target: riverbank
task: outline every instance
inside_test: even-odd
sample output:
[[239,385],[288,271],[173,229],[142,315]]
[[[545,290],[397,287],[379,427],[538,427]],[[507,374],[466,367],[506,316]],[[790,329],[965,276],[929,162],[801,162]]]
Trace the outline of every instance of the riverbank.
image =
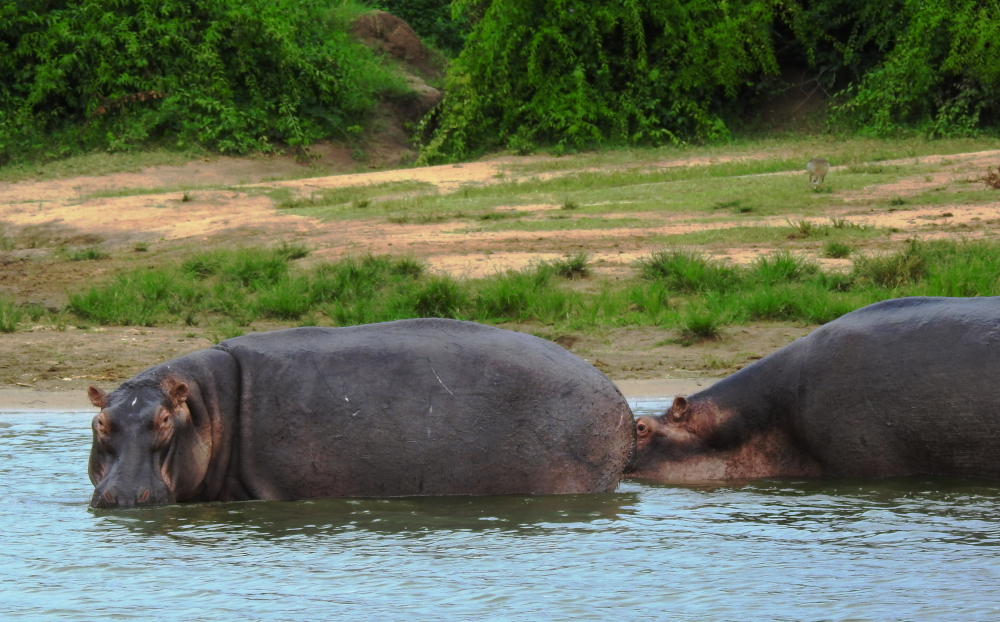
[[[0,412],[35,410],[70,412],[95,410],[89,403],[85,391],[81,389],[69,391],[44,391],[18,387],[14,388],[0,388]],[[711,385],[720,379],[706,377],[704,378],[624,380],[616,383],[624,395],[630,399],[643,399],[666,398],[674,395],[694,393]]]

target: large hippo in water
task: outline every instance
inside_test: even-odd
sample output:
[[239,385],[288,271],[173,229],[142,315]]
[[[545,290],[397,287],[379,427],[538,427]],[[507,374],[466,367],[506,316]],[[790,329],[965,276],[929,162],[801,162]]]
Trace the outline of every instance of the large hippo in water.
[[94,418],[89,474],[94,486],[93,507],[114,507],[194,501],[364,496],[539,494],[604,492],[614,490],[633,455],[636,441],[631,411],[615,385],[597,369],[557,345],[532,336],[468,322],[439,319],[419,319],[343,328],[298,328],[239,337],[147,369],[108,394],[92,386],[88,395],[101,412]]
[[638,436],[637,455],[629,476],[677,483],[777,476],[896,476],[922,473],[1000,479],[1000,298],[946,298],[916,297],[885,301],[851,312],[688,398],[681,397],[660,417],[640,417],[636,422]]

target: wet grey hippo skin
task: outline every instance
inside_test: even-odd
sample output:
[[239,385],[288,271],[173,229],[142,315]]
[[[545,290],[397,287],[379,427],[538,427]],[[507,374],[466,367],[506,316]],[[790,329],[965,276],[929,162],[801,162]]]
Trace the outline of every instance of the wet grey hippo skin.
[[635,450],[635,434],[631,411],[615,385],[597,369],[557,345],[531,336],[472,323],[438,319],[421,319],[343,328],[299,328],[232,338],[213,347],[147,369],[107,394],[91,386],[91,401],[103,410],[93,420],[94,437],[89,470],[95,488],[92,503],[96,508],[193,501],[365,496],[532,494],[607,492],[615,489]]
[[847,314],[687,399],[679,396],[662,416],[637,419],[638,445],[631,477],[683,482],[778,476],[885,476],[931,474],[1000,478],[1000,298],[944,298],[914,297],[880,302]]

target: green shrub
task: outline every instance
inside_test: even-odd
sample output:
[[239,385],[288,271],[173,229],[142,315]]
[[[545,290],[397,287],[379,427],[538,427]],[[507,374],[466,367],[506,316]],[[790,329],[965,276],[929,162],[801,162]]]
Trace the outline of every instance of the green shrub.
[[826,0],[815,6],[814,11],[832,13],[839,23],[853,23],[852,28],[840,30],[845,63],[860,63],[865,69],[841,95],[844,104],[836,108],[841,120],[849,121],[866,132],[879,135],[891,135],[910,127],[930,137],[951,137],[972,135],[997,121],[996,107],[1000,94],[1000,58],[992,52],[1000,25],[1000,14],[989,4],[956,0],[906,0],[894,3],[873,3],[860,1]]
[[123,0],[111,3],[100,0],[56,0],[44,3],[29,1],[0,4],[0,163],[20,157],[56,157],[84,149],[127,150],[158,141],[181,147],[194,146],[235,153],[272,149],[276,142],[299,147],[330,135],[342,135],[370,109],[378,92],[402,86],[331,14],[328,3],[315,0]]
[[554,143],[560,151],[604,142],[664,144],[690,139],[716,139],[728,134],[719,103],[734,99],[750,77],[779,71],[771,31],[785,20],[794,32],[799,30],[798,10],[769,2],[720,3],[706,2],[647,3],[634,0],[610,3],[599,0],[566,0],[558,2],[536,2],[529,0],[495,0],[485,5],[473,0],[458,0],[454,8],[464,16],[484,5],[483,18],[474,25],[461,55],[452,64],[446,87],[447,95],[435,134],[423,150],[422,159],[463,158],[483,148],[500,147],[519,151],[524,144]]

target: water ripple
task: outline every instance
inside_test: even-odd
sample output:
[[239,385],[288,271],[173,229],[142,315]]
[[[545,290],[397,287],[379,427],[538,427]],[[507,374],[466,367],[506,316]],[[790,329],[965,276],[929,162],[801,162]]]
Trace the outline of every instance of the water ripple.
[[624,484],[616,494],[545,497],[435,498],[384,500],[331,500],[182,505],[114,512],[87,509],[92,489],[86,475],[89,414],[0,414],[0,617],[5,619],[138,620],[298,620],[371,618],[381,620],[605,620],[609,619],[732,620],[994,620],[999,614],[1000,487],[990,483],[922,477],[884,480],[779,480],[710,488]]

